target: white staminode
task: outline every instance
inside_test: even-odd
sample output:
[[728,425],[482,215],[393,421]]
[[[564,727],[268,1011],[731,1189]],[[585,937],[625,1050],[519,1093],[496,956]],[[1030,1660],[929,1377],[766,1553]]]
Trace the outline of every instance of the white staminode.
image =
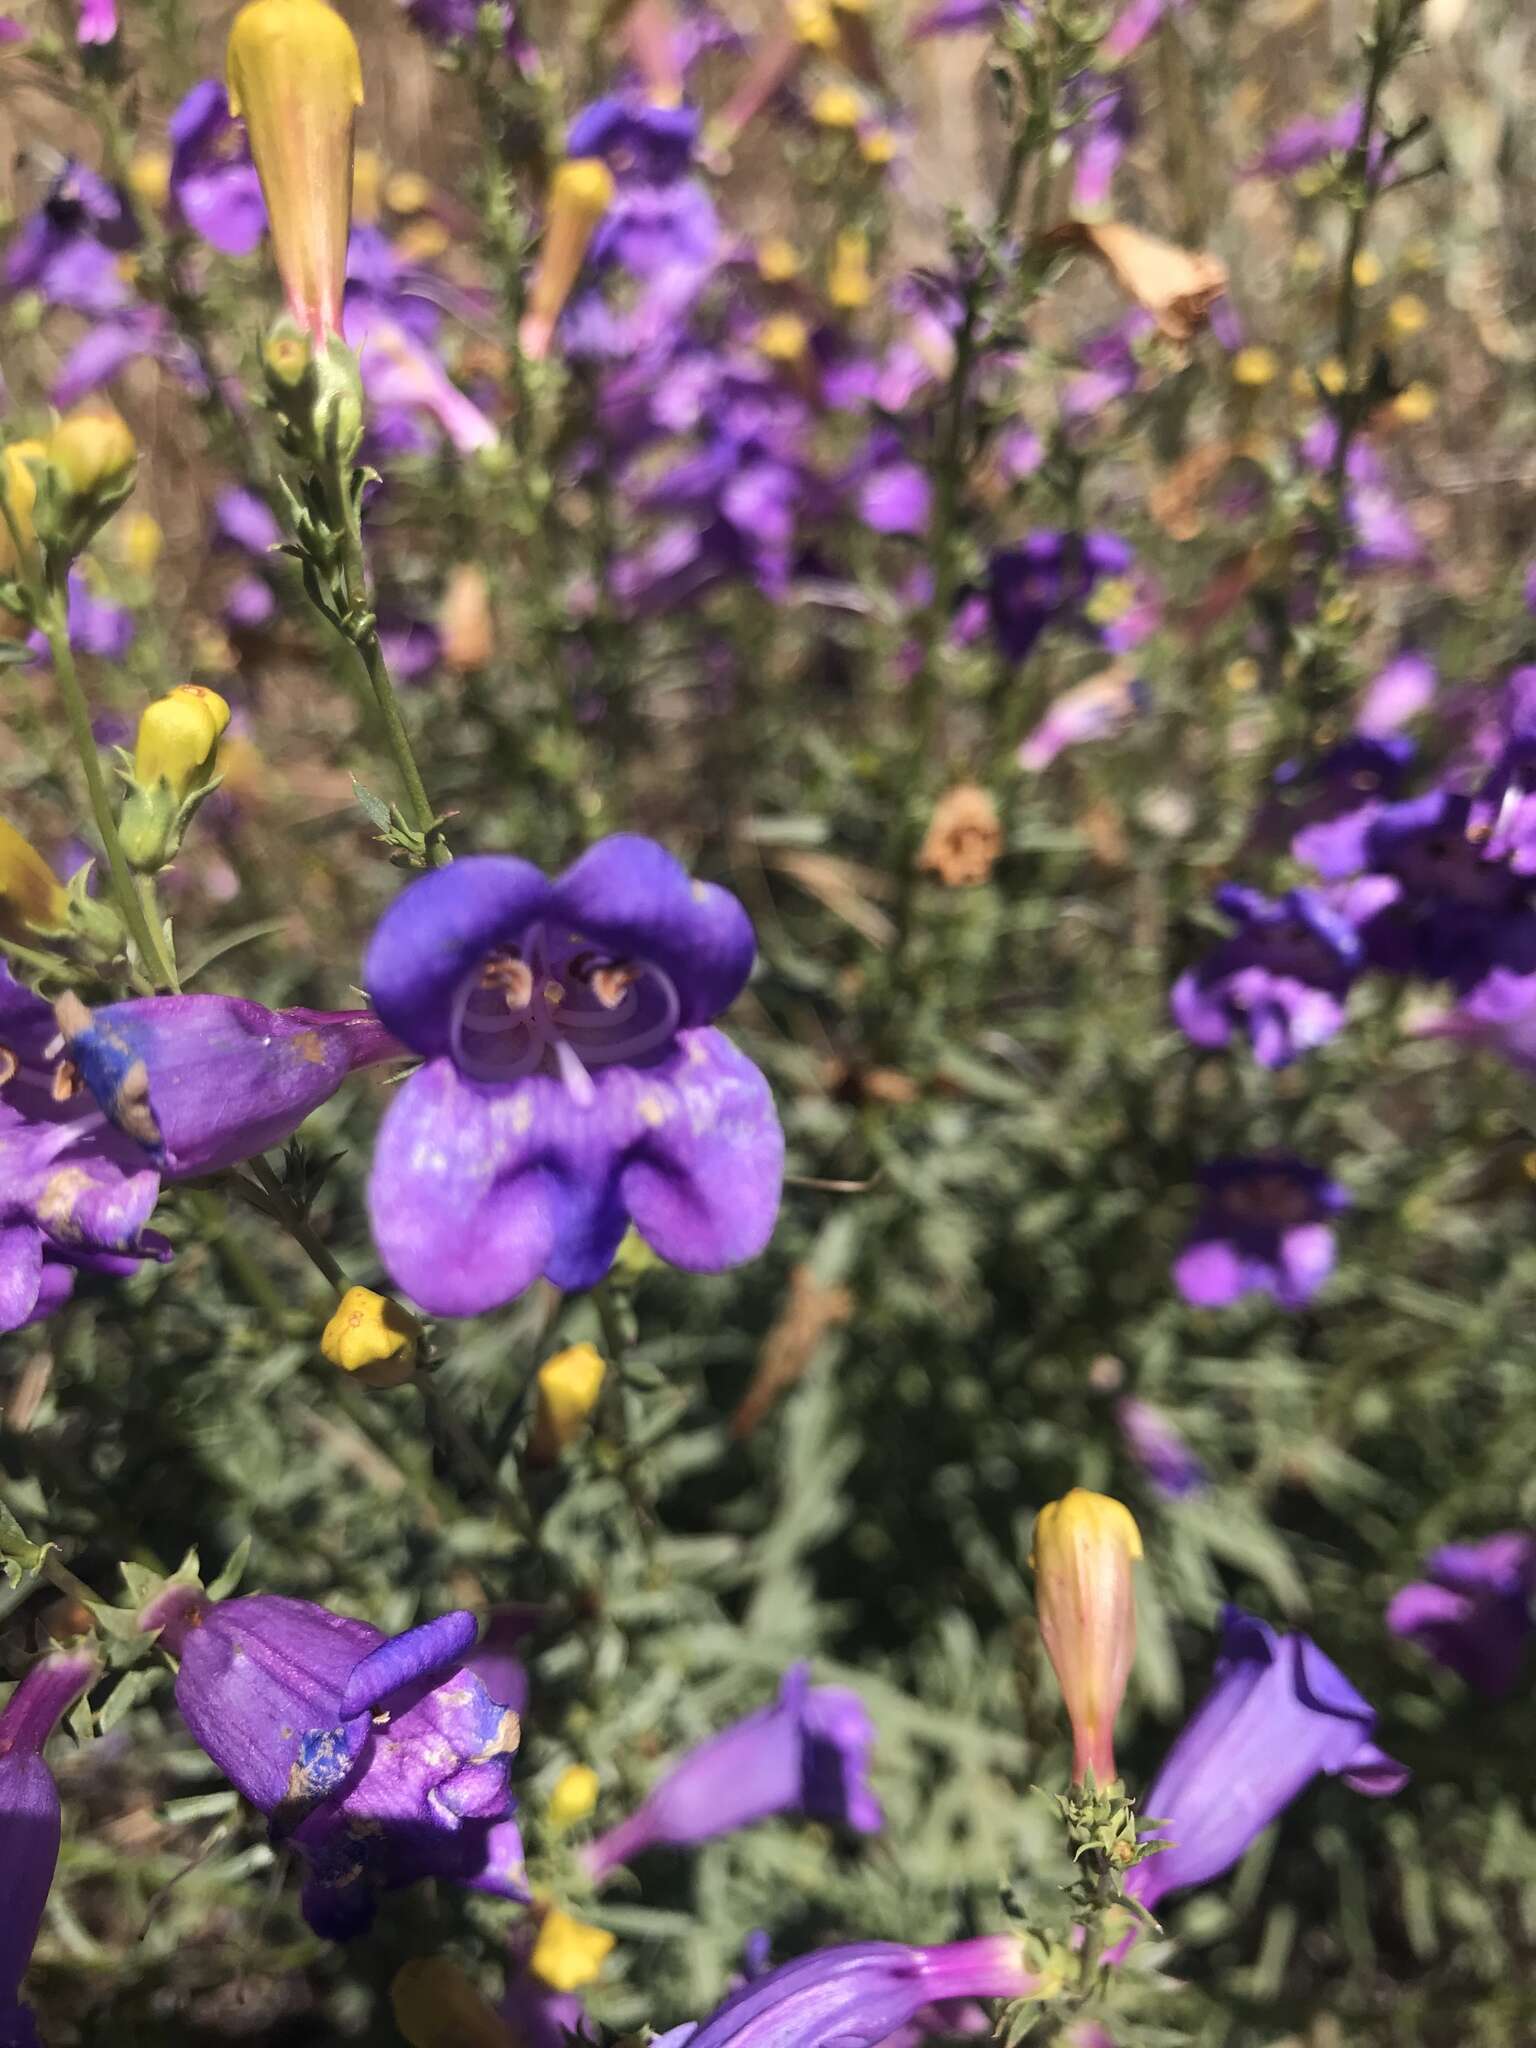
[[469,1078],[494,1083],[507,1083],[541,1071],[559,1077],[578,1107],[590,1107],[596,1097],[589,1069],[640,1058],[666,1044],[677,1031],[681,1003],[671,978],[652,964],[613,958],[575,932],[551,932],[541,923],[530,927],[518,944],[498,946],[465,977],[454,997],[449,1041],[456,1066]]

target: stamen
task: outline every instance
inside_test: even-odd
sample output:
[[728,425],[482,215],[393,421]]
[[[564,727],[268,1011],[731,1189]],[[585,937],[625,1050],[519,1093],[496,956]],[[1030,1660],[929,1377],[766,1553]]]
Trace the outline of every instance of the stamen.
[[8,1048],[0,1045],[0,1088],[15,1078],[20,1068],[20,1062],[18,1056]]
[[51,1100],[59,1104],[65,1104],[82,1092],[83,1084],[78,1068],[72,1060],[62,1059],[53,1071],[50,1087]]
[[559,1074],[576,1106],[581,1109],[590,1109],[597,1098],[595,1087],[587,1070],[571,1045],[564,1039],[557,1036],[553,1043]]
[[591,987],[605,1010],[617,1010],[629,988],[638,980],[640,970],[630,962],[618,961],[600,967],[591,974]]

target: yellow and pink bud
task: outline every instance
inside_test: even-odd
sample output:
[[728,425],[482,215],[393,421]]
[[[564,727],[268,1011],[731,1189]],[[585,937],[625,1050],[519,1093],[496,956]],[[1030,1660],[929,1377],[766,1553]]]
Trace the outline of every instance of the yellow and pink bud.
[[1063,1498],[1042,1508],[1035,1523],[1031,1563],[1035,1571],[1038,1625],[1062,1691],[1073,1732],[1075,1782],[1090,1772],[1101,1787],[1116,1777],[1112,1735],[1134,1656],[1136,1631],[1132,1564],[1142,1556],[1141,1538],[1133,1516],[1120,1501],[1076,1487]]
[[612,172],[600,158],[574,158],[560,163],[552,174],[547,204],[545,231],[518,336],[524,355],[535,361],[547,357],[559,317],[577,281],[594,233],[613,200],[615,188]]

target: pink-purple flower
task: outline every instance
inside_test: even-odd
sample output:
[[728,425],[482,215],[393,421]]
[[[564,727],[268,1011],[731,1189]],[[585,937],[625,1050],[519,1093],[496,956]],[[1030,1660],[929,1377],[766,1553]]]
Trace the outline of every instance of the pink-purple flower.
[[1475,1689],[1495,1698],[1511,1693],[1519,1681],[1533,1629],[1532,1598],[1536,1590],[1536,1537],[1525,1531],[1504,1531],[1477,1542],[1448,1544],[1433,1552],[1425,1563],[1426,1578],[1402,1587],[1387,1607],[1386,1622],[1391,1633],[1412,1641]]

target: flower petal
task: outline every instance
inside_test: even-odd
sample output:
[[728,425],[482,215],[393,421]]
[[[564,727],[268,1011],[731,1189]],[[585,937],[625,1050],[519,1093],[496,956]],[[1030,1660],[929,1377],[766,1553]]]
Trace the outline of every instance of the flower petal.
[[388,1695],[450,1664],[458,1665],[477,1635],[477,1624],[473,1613],[458,1609],[393,1637],[364,1656],[352,1671],[340,1698],[339,1715],[345,1721],[378,1705]]
[[518,943],[528,926],[546,913],[551,886],[538,867],[510,855],[467,856],[412,883],[396,898],[377,926],[363,963],[364,984],[387,1027],[419,1053],[430,1058],[450,1051],[450,1014],[453,995],[476,962],[498,944]]
[[42,1241],[40,1232],[26,1223],[0,1229],[0,1333],[19,1329],[31,1318],[37,1305],[43,1274]]
[[552,887],[548,914],[617,955],[641,959],[662,969],[677,987],[683,1026],[709,1023],[733,1001],[747,981],[755,955],[755,935],[746,911],[731,893],[712,884],[694,881],[667,850],[648,838],[620,834],[601,840],[560,876]]

